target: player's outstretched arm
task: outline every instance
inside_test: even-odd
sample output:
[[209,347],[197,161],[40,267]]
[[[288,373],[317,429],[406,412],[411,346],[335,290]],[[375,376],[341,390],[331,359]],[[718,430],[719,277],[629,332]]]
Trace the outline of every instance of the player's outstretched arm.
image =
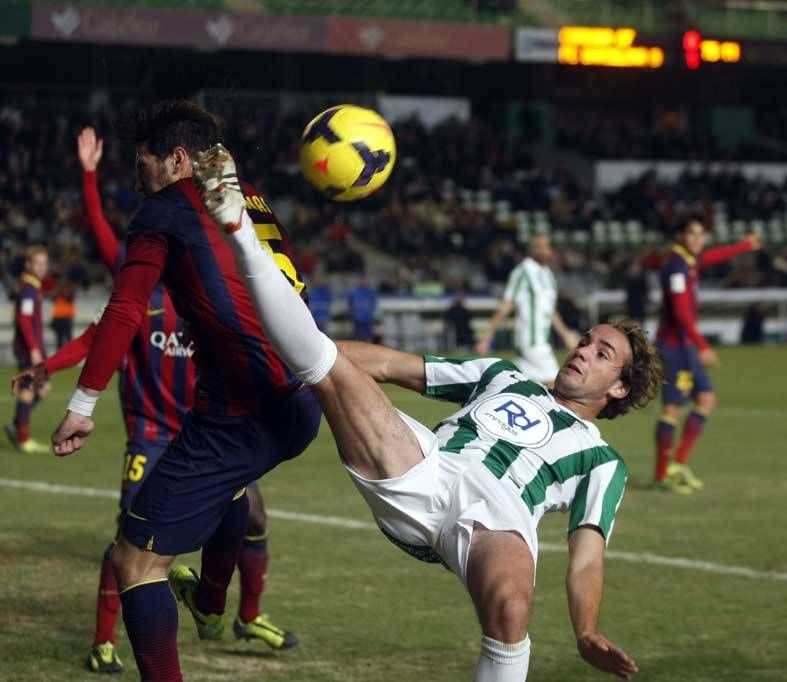
[[506,299],[501,299],[489,323],[487,328],[476,343],[475,350],[478,354],[485,355],[490,351],[493,339],[498,328],[511,312],[513,308],[513,301]]
[[603,589],[603,563],[605,544],[603,536],[593,528],[581,527],[571,533],[569,540],[569,563],[566,579],[566,586],[570,615],[577,642],[578,651],[584,660],[600,670],[614,674],[624,679],[628,679],[639,670],[633,659],[624,651],[613,644],[596,630]]
[[567,350],[571,351],[578,345],[581,337],[578,333],[567,326],[558,311],[554,311],[552,319],[552,325],[561,338]]
[[426,381],[424,360],[422,356],[412,354],[369,343],[356,341],[338,341],[337,345],[340,351],[357,366],[368,374],[378,383],[392,383],[423,394],[426,388]]

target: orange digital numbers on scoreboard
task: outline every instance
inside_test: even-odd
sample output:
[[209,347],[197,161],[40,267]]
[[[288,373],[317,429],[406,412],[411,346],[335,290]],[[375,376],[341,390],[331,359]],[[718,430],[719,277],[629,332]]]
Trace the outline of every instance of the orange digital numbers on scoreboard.
[[565,26],[561,28],[558,35],[558,63],[570,65],[619,67],[660,68],[664,62],[664,53],[662,47],[634,45],[637,34],[635,29],[627,27],[616,28],[608,27]]

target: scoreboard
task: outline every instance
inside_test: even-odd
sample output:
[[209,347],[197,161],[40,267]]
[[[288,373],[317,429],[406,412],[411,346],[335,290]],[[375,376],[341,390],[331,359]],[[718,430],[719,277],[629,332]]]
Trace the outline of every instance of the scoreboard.
[[664,66],[682,66],[691,70],[699,69],[703,64],[734,64],[744,61],[744,50],[740,42],[704,36],[694,29],[688,30],[680,37],[649,36],[641,35],[634,27],[578,26],[565,26],[558,29],[519,29],[514,41],[515,57],[518,61],[533,62],[553,62],[574,67],[599,67],[660,69]]

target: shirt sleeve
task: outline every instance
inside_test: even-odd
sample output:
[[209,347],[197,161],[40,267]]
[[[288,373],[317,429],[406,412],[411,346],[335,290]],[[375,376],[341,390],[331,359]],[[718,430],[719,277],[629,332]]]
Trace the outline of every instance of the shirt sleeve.
[[676,324],[691,340],[700,350],[708,348],[709,344],[699,331],[692,306],[692,300],[689,285],[688,269],[684,262],[680,260],[680,264],[673,264],[667,271],[667,276],[665,296],[669,296],[674,318]]
[[509,275],[503,294],[503,299],[507,301],[513,301],[517,290],[521,283],[522,278],[526,275],[524,263],[514,268]]
[[463,404],[467,401],[488,369],[495,365],[501,366],[501,370],[507,368],[515,370],[515,366],[508,362],[493,358],[444,358],[425,354],[424,359],[425,366],[426,388],[423,395],[442,400]]
[[751,243],[747,240],[743,240],[738,243],[718,246],[707,249],[700,254],[698,265],[700,269],[705,269],[719,263],[723,262],[741,254],[751,251],[752,247]]
[[104,214],[98,189],[97,175],[96,171],[83,171],[83,193],[85,206],[92,232],[96,240],[101,257],[106,266],[115,274],[118,270],[120,250],[120,243]]
[[87,356],[92,345],[97,325],[93,321],[82,334],[64,345],[54,354],[45,361],[44,365],[48,374],[52,374],[65,368],[72,367],[77,364]]
[[36,305],[36,293],[24,289],[19,295],[19,299],[17,303],[17,322],[29,352],[36,350],[42,351],[36,339],[36,335],[33,326],[33,321]]
[[84,387],[100,391],[104,390],[136,333],[145,314],[151,293],[160,279],[164,268],[168,251],[167,239],[162,235],[151,232],[140,232],[130,237],[126,259],[115,281],[115,288],[95,332],[95,337],[78,383]]
[[568,531],[569,533],[582,526],[592,526],[598,529],[608,545],[614,525],[616,514],[622,500],[628,473],[626,465],[620,457],[615,457],[594,467],[579,483],[570,512]]

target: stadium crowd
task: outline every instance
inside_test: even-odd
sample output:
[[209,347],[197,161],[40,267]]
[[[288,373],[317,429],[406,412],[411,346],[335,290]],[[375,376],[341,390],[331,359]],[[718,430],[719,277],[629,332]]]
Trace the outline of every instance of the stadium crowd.
[[[474,118],[466,122],[450,119],[429,130],[415,118],[394,125],[398,151],[397,167],[384,192],[355,205],[326,203],[301,178],[297,160],[300,135],[307,115],[301,111],[237,101],[217,108],[225,123],[228,146],[235,151],[243,174],[270,197],[281,219],[291,232],[303,272],[359,273],[374,259],[376,283],[384,293],[409,292],[421,282],[439,282],[446,288],[485,293],[501,283],[520,256],[522,238],[513,217],[520,212],[541,216],[540,227],[591,234],[596,221],[634,221],[667,239],[679,216],[689,210],[703,213],[711,225],[721,212],[727,221],[785,219],[787,187],[761,179],[746,179],[733,165],[719,171],[686,172],[674,182],[665,182],[650,171],[607,194],[595,192],[588,182],[567,165],[539,163],[523,140],[511,139],[490,123]],[[6,95],[0,104],[0,268],[7,287],[19,271],[19,256],[25,243],[46,242],[61,273],[82,284],[108,283],[87,230],[80,192],[80,171],[75,151],[76,134],[83,125],[92,124],[108,142],[99,178],[106,216],[121,236],[138,201],[132,185],[133,162],[123,146],[113,143],[112,121],[123,103],[93,98],[78,106],[74,97]],[[592,115],[582,131],[576,119],[558,116],[558,143],[598,156],[642,155],[704,158],[717,152],[712,139],[676,125],[660,132],[645,126],[601,124]],[[590,238],[587,246],[562,246],[560,271],[579,288],[611,286],[643,247],[594,244]],[[786,254],[775,248],[711,273],[710,280],[736,286],[787,284]]]

